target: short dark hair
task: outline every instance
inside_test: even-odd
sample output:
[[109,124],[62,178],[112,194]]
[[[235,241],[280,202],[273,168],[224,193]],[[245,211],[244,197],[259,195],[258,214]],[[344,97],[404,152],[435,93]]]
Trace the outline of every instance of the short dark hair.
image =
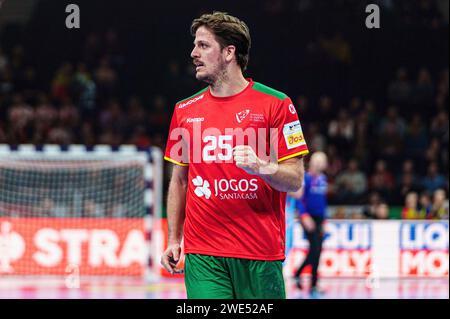
[[224,12],[220,12],[216,11],[211,14],[204,14],[193,20],[191,27],[191,33],[194,37],[196,32],[202,25],[213,32],[222,49],[229,45],[234,45],[236,48],[236,56],[237,62],[243,71],[246,69],[249,61],[249,53],[251,45],[251,39],[249,29],[247,25],[243,21]]

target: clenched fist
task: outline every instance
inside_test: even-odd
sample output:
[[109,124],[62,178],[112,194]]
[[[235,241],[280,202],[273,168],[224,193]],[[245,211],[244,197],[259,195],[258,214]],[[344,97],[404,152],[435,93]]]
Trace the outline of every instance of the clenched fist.
[[276,167],[272,164],[259,158],[251,147],[247,145],[238,145],[233,148],[233,159],[235,162],[237,167],[241,168],[249,174],[254,175],[258,175],[271,174],[276,171]]

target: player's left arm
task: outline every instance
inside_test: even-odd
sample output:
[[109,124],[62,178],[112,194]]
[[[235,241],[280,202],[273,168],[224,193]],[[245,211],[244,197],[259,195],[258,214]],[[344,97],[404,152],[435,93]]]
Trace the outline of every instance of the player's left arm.
[[253,149],[247,145],[241,145],[235,147],[233,150],[233,155],[236,166],[250,174],[259,176],[269,184],[273,188],[282,192],[295,192],[301,189],[304,177],[304,162],[302,157],[295,157],[276,163],[268,161],[265,161],[257,157]]
[[297,192],[302,188],[304,175],[304,163],[302,157],[296,157],[289,159],[285,160],[277,164],[275,163],[272,164],[277,166],[275,173],[271,174],[261,174],[260,177],[266,181],[271,187],[279,191],[284,192]]

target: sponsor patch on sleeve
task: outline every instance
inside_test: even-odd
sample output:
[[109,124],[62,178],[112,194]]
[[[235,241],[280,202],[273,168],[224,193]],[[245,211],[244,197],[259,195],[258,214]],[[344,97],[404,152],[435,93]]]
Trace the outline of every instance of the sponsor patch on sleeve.
[[284,125],[283,130],[283,135],[286,143],[287,149],[290,149],[298,147],[306,144],[303,134],[300,122],[297,120],[298,121],[291,122]]

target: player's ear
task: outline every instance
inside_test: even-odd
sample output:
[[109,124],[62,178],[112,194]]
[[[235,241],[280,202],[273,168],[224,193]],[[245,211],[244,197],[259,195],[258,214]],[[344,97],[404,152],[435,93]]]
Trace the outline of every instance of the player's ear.
[[233,45],[227,45],[223,50],[225,57],[226,62],[231,62],[235,57],[236,47]]

